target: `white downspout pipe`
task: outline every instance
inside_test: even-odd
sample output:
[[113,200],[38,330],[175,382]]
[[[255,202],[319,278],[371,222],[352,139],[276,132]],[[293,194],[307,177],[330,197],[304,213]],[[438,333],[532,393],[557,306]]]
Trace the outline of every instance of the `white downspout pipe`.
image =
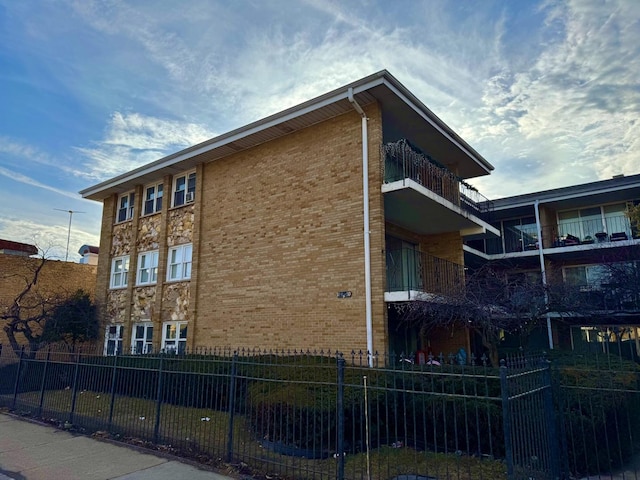
[[[536,200],[534,204],[538,241],[538,248],[542,282],[544,290],[545,306],[548,310],[549,301],[547,289],[547,282],[543,248],[543,242],[539,210],[539,200]],[[553,338],[550,313],[547,310],[546,317],[546,321],[549,346],[550,349],[554,349]]]
[[365,314],[368,358],[369,366],[373,368],[373,341],[372,318],[371,281],[370,229],[369,194],[368,153],[368,132],[367,123],[368,119],[365,113],[353,96],[353,88],[348,88],[348,99],[354,108],[361,117],[362,133],[362,167],[363,201],[364,260],[365,270]]

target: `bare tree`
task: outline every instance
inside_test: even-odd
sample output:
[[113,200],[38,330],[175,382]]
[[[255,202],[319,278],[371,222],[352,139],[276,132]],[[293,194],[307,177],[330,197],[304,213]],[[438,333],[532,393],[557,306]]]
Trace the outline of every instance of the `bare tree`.
[[468,273],[465,280],[465,288],[459,289],[448,295],[423,295],[418,301],[405,303],[398,306],[403,322],[419,328],[422,334],[434,329],[446,328],[450,330],[458,328],[467,329],[477,334],[481,340],[483,347],[487,349],[489,358],[495,366],[498,361],[498,347],[504,333],[526,336],[541,323],[541,319],[548,310],[548,304],[546,292],[539,277],[513,272],[508,265],[487,264]]
[[79,341],[93,340],[97,334],[97,322],[96,311],[88,294],[81,291],[70,293],[59,284],[53,285],[43,285],[42,276],[48,262],[46,251],[40,250],[39,257],[16,257],[18,268],[3,276],[3,281],[15,284],[18,291],[14,296],[5,299],[0,306],[0,322],[11,347],[16,350],[26,343],[29,354],[34,355],[44,342],[58,342],[63,341],[74,345]]
[[22,271],[12,274],[5,278],[22,285],[22,289],[17,294],[0,312],[0,319],[4,322],[3,329],[12,348],[17,351],[23,343],[18,340],[19,335],[23,336],[29,347],[30,353],[38,350],[42,329],[53,308],[54,302],[50,295],[45,295],[38,290],[38,280],[47,261],[46,255],[44,253],[37,258],[24,258],[22,264]]

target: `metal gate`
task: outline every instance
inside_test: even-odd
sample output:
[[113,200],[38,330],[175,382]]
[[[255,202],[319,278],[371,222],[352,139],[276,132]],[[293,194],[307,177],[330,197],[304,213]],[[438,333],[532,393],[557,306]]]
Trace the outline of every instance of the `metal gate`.
[[556,414],[553,403],[550,363],[543,355],[539,357],[513,357],[501,361],[500,375],[501,381],[505,451],[508,480],[555,480],[560,478],[560,454],[556,429]]

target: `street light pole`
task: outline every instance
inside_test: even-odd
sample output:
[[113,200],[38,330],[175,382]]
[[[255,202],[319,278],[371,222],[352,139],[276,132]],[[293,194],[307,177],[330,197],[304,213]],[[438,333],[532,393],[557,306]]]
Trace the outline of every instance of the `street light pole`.
[[86,213],[84,212],[69,210],[58,209],[56,208],[55,210],[67,212],[69,213],[68,235],[67,238],[66,254],[65,261],[68,261],[69,245],[70,241],[70,237],[72,220],[73,213]]

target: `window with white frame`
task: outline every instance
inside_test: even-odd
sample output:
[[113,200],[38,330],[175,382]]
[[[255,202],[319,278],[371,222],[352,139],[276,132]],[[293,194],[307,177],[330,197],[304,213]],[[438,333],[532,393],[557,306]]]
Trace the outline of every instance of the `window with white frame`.
[[145,189],[145,196],[143,212],[144,215],[149,215],[161,211],[162,207],[163,193],[163,184],[159,182],[159,184],[147,186]]
[[152,322],[146,321],[148,322],[143,322],[135,323],[133,326],[131,341],[131,348],[132,354],[144,354],[152,352],[153,326]]
[[196,180],[196,173],[194,172],[174,177],[173,192],[173,207],[184,205],[184,204],[193,202],[195,198]]
[[135,194],[132,192],[120,196],[119,201],[118,209],[117,222],[123,222],[129,220],[133,218],[134,210]]
[[123,325],[107,325],[105,333],[104,355],[107,356],[118,355],[122,353],[123,331]]
[[191,278],[192,254],[192,244],[186,244],[170,248],[168,254],[168,258],[167,281],[174,281],[187,280]]
[[154,284],[157,282],[158,262],[158,250],[140,253],[138,257],[137,274],[137,285],[143,285]]
[[112,263],[110,283],[110,288],[125,288],[128,284],[129,256],[122,256],[113,258]]
[[182,354],[186,352],[187,330],[187,322],[179,322],[175,321],[173,322],[166,322],[163,324],[162,347],[166,353],[171,353]]

